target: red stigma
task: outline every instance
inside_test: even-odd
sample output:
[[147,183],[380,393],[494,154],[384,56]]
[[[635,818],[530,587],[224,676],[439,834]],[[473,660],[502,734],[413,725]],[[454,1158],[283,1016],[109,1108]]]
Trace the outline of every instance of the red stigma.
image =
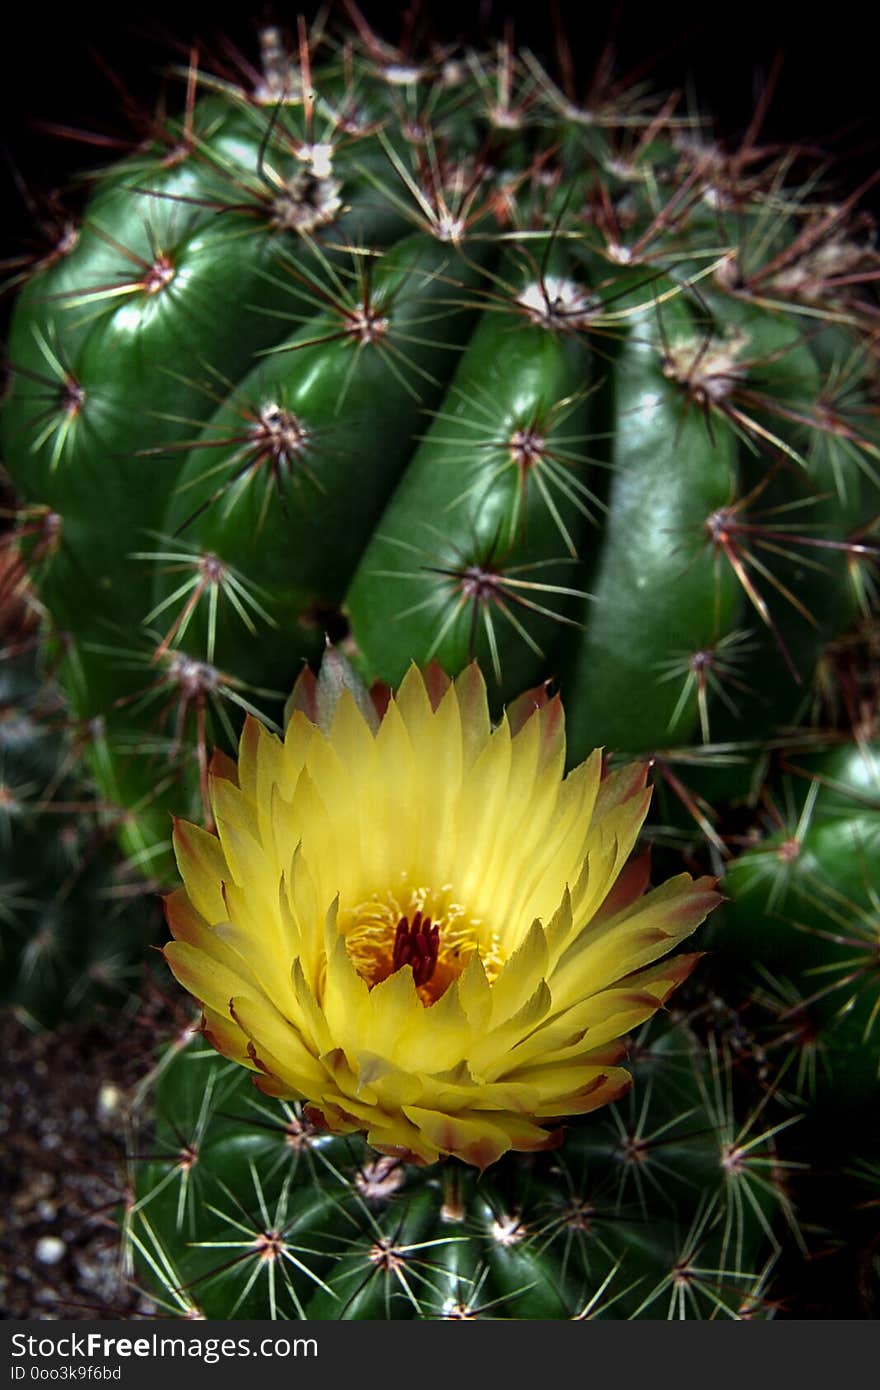
[[392,960],[392,970],[395,971],[406,965],[411,965],[414,982],[417,988],[423,986],[432,978],[437,962],[439,947],[439,927],[431,924],[430,916],[423,919],[421,909],[415,913],[411,926],[406,916],[401,917],[396,930]]

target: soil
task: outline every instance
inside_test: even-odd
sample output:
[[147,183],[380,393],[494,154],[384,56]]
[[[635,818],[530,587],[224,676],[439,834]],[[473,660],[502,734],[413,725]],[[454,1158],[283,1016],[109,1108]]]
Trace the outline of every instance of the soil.
[[150,1069],[155,1046],[179,1022],[165,997],[154,984],[128,1011],[101,1014],[88,1021],[63,1024],[54,1032],[35,1032],[11,1010],[0,1015],[0,1290],[0,1316],[10,1319],[119,1319],[156,1316],[156,1306],[133,1284],[126,1271],[116,1218],[130,1183],[126,1114],[133,1089]]

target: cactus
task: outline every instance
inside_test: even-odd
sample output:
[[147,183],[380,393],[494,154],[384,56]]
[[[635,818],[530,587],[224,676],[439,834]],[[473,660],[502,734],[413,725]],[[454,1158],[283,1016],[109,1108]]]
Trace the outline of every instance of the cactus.
[[[320,1134],[297,1105],[263,1096],[187,1032],[172,1043],[135,1112],[140,1134],[124,1225],[132,1266],[174,1315],[313,1317],[764,1317],[799,1306],[787,1282],[855,1216],[803,1176],[816,1151],[833,1173],[854,1165],[861,1205],[876,1204],[875,1135],[863,1115],[877,1093],[877,931],[876,598],[878,447],[873,249],[851,199],[830,203],[789,152],[718,146],[667,104],[600,82],[587,109],[528,52],[432,52],[421,61],[380,41],[353,7],[357,31],[342,41],[301,23],[295,46],[265,30],[262,70],[188,66],[183,114],[157,116],[133,153],[94,176],[83,216],[32,270],[12,314],[3,453],[21,502],[9,538],[26,561],[53,670],[106,834],[118,838],[127,874],[173,884],[169,812],[214,827],[211,790],[248,712],[279,728],[294,680],[333,641],[379,698],[415,664],[455,675],[475,659],[488,677],[493,714],[528,687],[555,680],[564,698],[571,763],[604,744],[610,764],[640,759],[654,768],[655,806],[643,833],[663,865],[721,872],[728,902],[703,937],[712,950],[674,1012],[633,1039],[634,1097],[569,1127],[560,1151],[502,1159],[478,1179],[455,1160],[416,1170],[347,1136]],[[876,1307],[876,1258],[863,1246],[857,1298]],[[93,912],[79,944],[100,938]]]
[[786,159],[749,148],[727,155],[679,118],[628,93],[610,95],[600,121],[568,100],[532,56],[509,50],[409,65],[363,27],[347,48],[304,30],[292,57],[264,34],[265,75],[255,86],[191,65],[185,114],[157,119],[149,138],[128,158],[97,175],[81,224],[38,265],[18,297],[9,344],[14,377],[5,410],[5,458],[24,505],[21,528],[50,631],[65,638],[58,673],[77,721],[103,721],[88,762],[103,802],[119,807],[121,844],[144,872],[168,878],[168,810],[192,812],[206,789],[207,748],[232,743],[245,708],[275,719],[303,660],[318,655],[325,633],[345,644],[365,678],[398,684],[409,662],[435,659],[452,674],[474,656],[493,674],[495,706],[550,674],[562,685],[573,758],[600,744],[625,754],[766,738],[798,720],[823,648],[849,625],[866,587],[877,493],[867,292],[874,264],[847,203],[830,207],[784,182]]

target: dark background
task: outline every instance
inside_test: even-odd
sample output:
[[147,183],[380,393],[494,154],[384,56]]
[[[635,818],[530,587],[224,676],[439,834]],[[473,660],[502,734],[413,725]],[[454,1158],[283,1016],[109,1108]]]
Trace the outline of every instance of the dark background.
[[[555,9],[569,38],[580,82],[585,86],[606,41],[613,41],[620,74],[639,70],[660,90],[691,87],[702,110],[713,111],[719,131],[732,139],[748,125],[761,84],[781,56],[782,64],[763,131],[770,141],[806,140],[835,157],[834,181],[842,192],[851,191],[870,176],[880,161],[876,117],[878,83],[876,48],[865,26],[868,22],[855,6],[826,4],[820,13],[752,0],[703,0],[703,4],[637,3],[632,0],[558,0]],[[240,49],[253,58],[257,25],[273,15],[293,24],[297,8],[314,14],[314,4],[268,4],[261,0],[242,0],[237,4],[160,0],[148,7],[119,7],[111,18],[103,6],[87,2],[50,10],[32,0],[21,0],[3,19],[0,94],[7,158],[2,171],[5,211],[2,235],[11,248],[31,233],[33,216],[16,185],[14,170],[31,189],[65,183],[77,170],[94,164],[102,152],[41,132],[39,122],[54,122],[123,138],[131,130],[109,72],[134,103],[149,111],[161,86],[163,66],[180,58],[194,38],[217,51],[217,35],[224,30]],[[553,1],[424,0],[420,25],[445,41],[462,34],[471,41],[502,32],[505,17],[513,18],[515,38],[547,58],[553,58]],[[364,0],[363,8],[373,25],[390,40],[399,37],[404,6]],[[872,189],[868,202],[880,210],[880,196]]]

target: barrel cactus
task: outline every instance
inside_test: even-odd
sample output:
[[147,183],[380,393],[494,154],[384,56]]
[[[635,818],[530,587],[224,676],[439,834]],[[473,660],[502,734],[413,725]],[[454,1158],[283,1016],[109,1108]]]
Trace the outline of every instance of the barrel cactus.
[[[877,839],[876,689],[840,656],[853,631],[867,653],[875,639],[877,533],[876,256],[853,200],[829,201],[788,151],[722,147],[667,105],[608,84],[582,106],[529,51],[433,51],[417,61],[378,38],[358,14],[354,34],[263,31],[261,69],[188,65],[182,113],[158,115],[136,151],[94,176],[84,211],[27,277],[12,315],[3,453],[21,502],[12,540],[28,566],[48,648],[100,807],[131,872],[173,888],[171,814],[195,823],[200,856],[213,865],[216,830],[233,865],[230,761],[247,715],[241,764],[254,769],[255,720],[279,733],[293,715],[327,716],[312,675],[328,642],[356,707],[382,709],[419,667],[429,685],[481,669],[493,718],[524,693],[541,710],[553,681],[564,701],[569,767],[604,746],[606,780],[653,768],[654,807],[642,831],[664,870],[721,875],[728,899],[706,937],[724,968],[702,965],[671,1020],[634,1034],[635,1099],[574,1125],[557,1154],[507,1155],[477,1181],[454,1143],[376,1157],[338,1111],[327,1135],[275,1085],[276,1102],[249,1093],[244,1074],[178,1039],[156,1080],[151,1161],[139,1167],[125,1223],[135,1261],[175,1311],[231,1316],[557,1316],[758,1315],[774,1311],[770,1274],[786,1249],[803,1247],[790,1190],[805,1157],[788,1139],[798,1114],[876,1094],[876,908],[870,866]],[[840,965],[856,1028],[834,1028],[809,972],[836,969],[823,926],[789,927],[819,877],[832,919],[853,902],[866,962],[857,993]],[[821,1019],[810,1045],[842,1085],[809,1089],[809,1064],[773,1070],[791,990]],[[273,1088],[251,1028],[208,1005],[205,1035]],[[800,787],[795,836],[761,845],[768,810]],[[181,945],[200,931],[182,913],[168,961],[204,1005],[206,980],[189,975]],[[856,806],[836,821],[832,790],[866,768]]]

